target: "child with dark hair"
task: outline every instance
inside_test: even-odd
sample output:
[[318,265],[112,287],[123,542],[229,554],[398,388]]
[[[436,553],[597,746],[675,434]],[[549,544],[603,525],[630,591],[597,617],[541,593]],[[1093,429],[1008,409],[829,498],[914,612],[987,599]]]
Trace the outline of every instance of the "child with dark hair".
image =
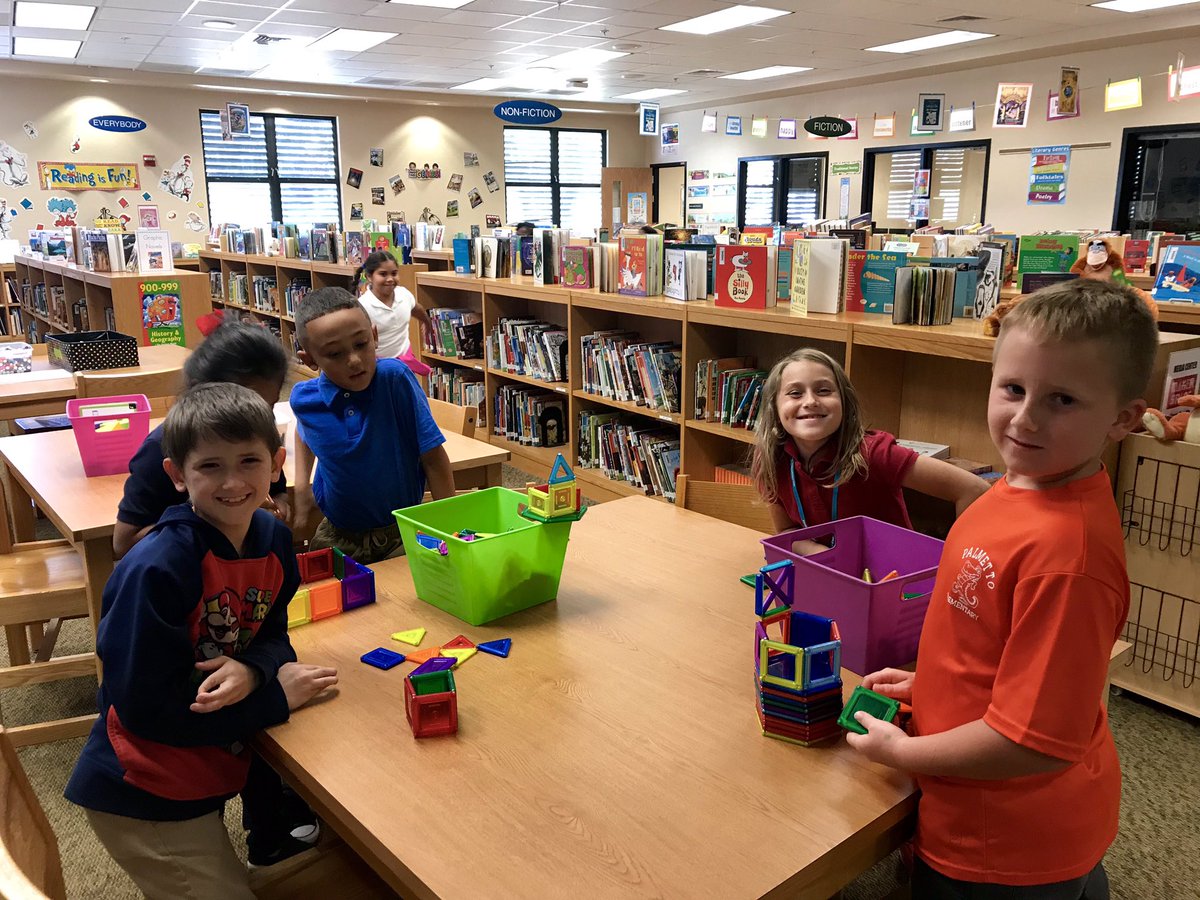
[[[278,402],[288,367],[287,357],[280,342],[265,327],[227,321],[212,332],[186,360],[183,372],[186,387],[213,382],[233,382],[254,390],[269,406]],[[114,556],[120,559],[153,527],[167,508],[187,500],[186,494],[180,494],[163,469],[162,426],[150,433],[129,464],[130,475],[125,484],[124,495],[119,505],[113,539]],[[286,482],[282,474],[271,486],[269,497],[262,498],[265,506],[286,523],[290,516]]]
[[[415,316],[424,328],[432,327],[430,317],[408,289],[398,284],[400,271],[396,259],[386,250],[375,250],[368,255],[356,273],[355,284],[365,279],[366,289],[358,298],[377,330],[378,338],[377,356],[382,357],[399,358],[420,374],[428,374],[429,370],[413,356],[409,336],[410,319]],[[421,372],[415,369],[414,364],[425,369]]]

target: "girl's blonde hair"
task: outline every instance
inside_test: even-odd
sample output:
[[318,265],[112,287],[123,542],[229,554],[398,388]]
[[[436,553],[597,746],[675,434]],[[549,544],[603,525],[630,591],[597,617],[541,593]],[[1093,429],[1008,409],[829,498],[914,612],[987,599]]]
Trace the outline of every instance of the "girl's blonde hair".
[[785,455],[784,446],[790,438],[780,422],[777,401],[784,370],[793,362],[810,362],[829,368],[842,403],[842,422],[834,437],[836,441],[835,455],[826,470],[812,474],[829,486],[846,481],[858,474],[866,473],[867,465],[861,449],[866,431],[859,399],[842,366],[828,354],[814,348],[801,348],[777,362],[768,375],[762,391],[762,410],[755,429],[756,439],[751,468],[752,479],[761,496],[769,504],[779,500],[776,477],[779,463]]

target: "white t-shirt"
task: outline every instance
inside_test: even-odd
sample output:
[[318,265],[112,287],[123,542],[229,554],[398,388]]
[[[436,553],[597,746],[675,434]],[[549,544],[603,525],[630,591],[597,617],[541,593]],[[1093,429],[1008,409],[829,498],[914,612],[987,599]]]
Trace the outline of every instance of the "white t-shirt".
[[378,358],[394,358],[410,350],[409,325],[412,311],[416,304],[415,296],[404,287],[396,286],[394,290],[393,303],[390,307],[377,298],[369,288],[358,298],[378,331],[378,341],[377,354]]

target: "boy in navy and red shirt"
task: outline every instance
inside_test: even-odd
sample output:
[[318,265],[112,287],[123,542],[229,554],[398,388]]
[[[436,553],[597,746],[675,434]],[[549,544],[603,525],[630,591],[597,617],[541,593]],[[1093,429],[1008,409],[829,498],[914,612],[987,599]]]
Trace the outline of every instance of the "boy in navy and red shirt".
[[255,392],[235,384],[204,384],[185,393],[170,411],[163,429],[164,469],[190,502],[172,507],[117,566],[105,589],[96,647],[105,672],[98,696],[100,714],[65,791],[67,798],[86,809],[89,822],[106,848],[148,897],[250,898],[246,871],[233,851],[221,816],[225,802],[244,788],[250,763],[249,740],[261,729],[286,721],[289,713],[338,680],[334,669],[298,664],[287,635],[287,605],[300,582],[289,530],[259,505],[285,457],[271,410]]

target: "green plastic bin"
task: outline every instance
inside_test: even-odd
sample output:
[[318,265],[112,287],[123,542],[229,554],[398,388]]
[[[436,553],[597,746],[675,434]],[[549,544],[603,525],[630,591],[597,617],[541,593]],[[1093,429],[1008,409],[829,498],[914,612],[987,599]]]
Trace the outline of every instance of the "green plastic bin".
[[[527,502],[527,494],[495,487],[394,511],[406,552],[417,595],[425,601],[473,625],[479,625],[556,598],[572,522],[542,524],[522,517],[517,509]],[[448,553],[444,556],[417,543],[417,531],[444,540]],[[495,536],[465,542],[452,536],[463,529]]]

